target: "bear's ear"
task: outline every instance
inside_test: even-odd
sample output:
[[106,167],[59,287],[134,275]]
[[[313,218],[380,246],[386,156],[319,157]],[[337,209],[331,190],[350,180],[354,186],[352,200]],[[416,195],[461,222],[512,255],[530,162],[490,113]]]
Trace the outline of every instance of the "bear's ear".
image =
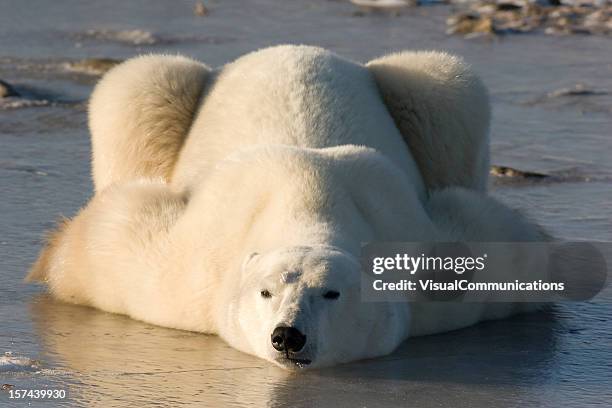
[[243,269],[255,258],[259,256],[259,253],[257,252],[253,252],[251,253],[245,257],[242,263],[242,269]]
[[46,282],[48,275],[48,271],[51,266],[53,256],[56,252],[60,244],[61,239],[67,228],[70,222],[71,221],[63,216],[58,222],[55,229],[46,233],[45,241],[45,245],[34,264],[33,264],[24,280],[26,282]]
[[366,65],[372,74],[390,114],[412,153],[429,190],[453,186],[464,187],[484,191],[487,183],[489,170],[489,137],[490,109],[487,89],[475,73],[461,58],[441,52],[421,51],[396,53],[373,60]]

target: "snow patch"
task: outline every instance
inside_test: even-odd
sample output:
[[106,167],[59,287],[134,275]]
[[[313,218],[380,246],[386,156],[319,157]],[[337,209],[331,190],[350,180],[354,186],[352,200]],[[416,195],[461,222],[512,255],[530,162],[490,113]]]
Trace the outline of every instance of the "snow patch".
[[11,373],[34,372],[40,372],[40,363],[37,361],[26,357],[20,356],[15,356],[9,352],[0,357],[0,373]]

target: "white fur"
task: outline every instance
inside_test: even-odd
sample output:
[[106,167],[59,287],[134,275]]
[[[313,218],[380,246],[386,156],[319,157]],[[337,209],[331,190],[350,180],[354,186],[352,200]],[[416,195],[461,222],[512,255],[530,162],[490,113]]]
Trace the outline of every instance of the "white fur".
[[398,127],[416,159],[426,184],[431,189],[458,186],[486,191],[489,164],[489,134],[490,112],[487,90],[475,73],[458,57],[439,52],[422,51],[396,53],[369,62],[367,66],[375,76],[382,95]]
[[[251,53],[216,71],[182,57],[148,56],[125,62],[104,77],[93,94],[90,113],[94,152],[93,171],[97,194],[83,211],[54,234],[29,276],[46,281],[55,297],[170,327],[218,334],[235,347],[289,368],[299,367],[271,347],[270,334],[278,324],[295,327],[307,335],[306,345],[296,358],[308,358],[317,367],[387,354],[408,336],[461,328],[484,319],[504,317],[518,310],[515,306],[502,304],[446,304],[362,303],[358,259],[361,243],[370,241],[531,240],[544,236],[537,227],[483,194],[488,164],[488,103],[484,87],[457,58],[437,53],[401,54],[377,60],[365,67],[318,48],[282,46]],[[328,289],[341,292],[337,301],[322,298]],[[268,300],[260,295],[264,288],[273,295]],[[392,73],[386,73],[388,63],[395,67]]]
[[170,180],[181,147],[193,120],[200,97],[204,92],[210,77],[210,69],[203,64],[180,56],[144,55],[127,61],[108,72],[92,93],[89,108],[89,122],[92,139],[92,169],[94,184],[97,193],[113,183],[145,177]]

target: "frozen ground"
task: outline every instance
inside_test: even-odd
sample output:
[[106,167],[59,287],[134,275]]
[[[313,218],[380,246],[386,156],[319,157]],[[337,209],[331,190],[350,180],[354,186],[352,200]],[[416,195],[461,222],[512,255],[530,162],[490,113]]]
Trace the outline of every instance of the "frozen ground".
[[[85,102],[96,78],[68,71],[67,63],[87,57],[125,58],[143,52],[182,52],[217,66],[253,49],[282,42],[317,44],[362,61],[395,49],[441,48],[463,54],[479,71],[491,89],[495,117],[492,132],[493,163],[559,175],[557,182],[494,184],[492,193],[511,205],[522,208],[561,238],[612,241],[612,44],[608,38],[583,36],[553,37],[530,35],[509,37],[499,41],[468,41],[443,34],[448,8],[439,6],[407,10],[398,17],[381,14],[353,15],[354,6],[342,1],[280,1],[274,6],[270,0],[208,2],[209,16],[194,17],[191,1],[39,1],[3,0],[0,4],[0,78],[11,83],[28,98],[0,107],[0,383],[20,387],[69,388],[70,401],[43,406],[196,406],[349,407],[410,406],[427,407],[612,406],[612,303],[560,304],[550,312],[481,325],[453,333],[410,340],[390,357],[295,376],[230,348],[215,337],[164,329],[89,309],[58,304],[40,294],[40,288],[20,283],[40,247],[40,236],[60,214],[72,215],[91,195]],[[593,93],[554,92],[583,82]]]

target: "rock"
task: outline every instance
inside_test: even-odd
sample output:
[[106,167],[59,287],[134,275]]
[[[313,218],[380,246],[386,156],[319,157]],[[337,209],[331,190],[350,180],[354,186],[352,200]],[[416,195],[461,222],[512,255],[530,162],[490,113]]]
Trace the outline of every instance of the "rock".
[[580,83],[575,84],[575,85],[554,90],[524,101],[520,104],[527,106],[541,106],[550,109],[570,109],[577,110],[582,113],[604,113],[608,114],[612,113],[612,108],[606,99],[610,99],[605,95],[610,95],[611,91],[603,88],[596,88]]
[[499,11],[515,11],[520,10],[522,9],[522,5],[520,5],[513,3],[498,3],[495,8]]
[[551,177],[548,175],[534,172],[524,171],[519,170],[509,167],[492,165],[490,169],[490,173],[492,176],[506,178],[534,179],[539,179],[537,180],[545,179]]
[[0,98],[11,97],[15,97],[20,96],[19,94],[11,85],[4,81],[0,80]]
[[194,7],[194,14],[197,16],[206,16],[209,14],[209,10],[208,9],[204,4],[204,3],[200,1],[196,3]]
[[118,64],[122,62],[122,60],[115,59],[109,58],[90,58],[86,59],[67,63],[66,68],[72,71],[93,75],[101,75],[105,73],[113,67]]
[[493,23],[493,20],[489,17],[484,17],[476,14],[466,13],[450,17],[447,21],[448,28],[447,33],[450,34],[459,34],[468,35],[483,34],[490,35],[495,34]]
[[522,33],[536,31],[557,35],[580,34],[588,34],[607,35],[612,34],[612,5],[608,2],[590,2],[584,3],[579,1],[567,0],[526,1],[522,0],[478,0],[462,4],[469,11],[459,11],[447,20],[448,34],[462,34],[466,36],[485,33],[493,34]]
[[420,0],[350,0],[351,3],[358,7],[357,11],[353,12],[353,16],[360,17],[371,14],[383,14],[397,17],[401,15],[401,10],[410,7],[414,7],[418,5]]
[[608,93],[604,91],[595,90],[590,88],[584,84],[578,83],[572,87],[559,89],[549,93],[546,97],[550,98],[581,96],[605,95]]
[[357,6],[369,9],[392,9],[399,8],[416,5],[417,1],[409,0],[350,0],[350,2]]
[[127,30],[90,29],[82,33],[78,33],[73,37],[77,40],[82,41],[86,40],[105,41],[114,42],[130,46],[149,46],[162,44],[168,42],[149,31],[139,29]]

